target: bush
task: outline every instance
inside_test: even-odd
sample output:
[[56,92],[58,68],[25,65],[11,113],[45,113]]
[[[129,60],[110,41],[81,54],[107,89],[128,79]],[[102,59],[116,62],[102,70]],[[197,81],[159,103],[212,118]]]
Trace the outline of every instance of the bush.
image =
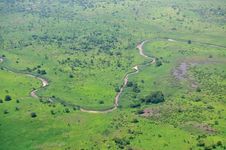
[[137,108],[141,106],[141,104],[139,103],[135,104],[131,104],[130,107],[133,108]]
[[33,118],[37,117],[37,115],[34,111],[33,113],[32,111],[31,116]]
[[2,113],[7,114],[9,113],[8,110],[3,110],[5,111]]
[[75,77],[71,74],[70,73],[69,78],[73,78]]
[[120,88],[119,87],[115,87],[115,92],[120,92]]
[[196,90],[196,92],[201,92],[201,88],[199,87],[197,87]]
[[155,91],[157,92],[152,92],[151,95],[150,95],[145,98],[145,102],[148,103],[154,103],[155,104],[160,103],[165,101],[164,97],[164,93],[163,95],[162,91]]
[[104,104],[104,102],[105,101],[101,100],[100,99],[99,104]]
[[19,107],[15,107],[15,110],[18,111],[20,110]]
[[43,75],[47,74],[45,70],[39,70],[38,68],[37,72],[38,74]]
[[137,83],[133,84],[133,92],[138,93],[140,93],[140,90],[137,84],[135,84]]
[[4,100],[0,99],[0,103],[3,103],[3,101]]
[[193,42],[190,40],[188,40],[188,44],[191,44]]
[[157,59],[156,62],[156,66],[159,67],[162,65],[162,64],[161,60]]
[[129,81],[127,84],[127,87],[132,87],[133,86],[133,82]]
[[65,112],[67,113],[71,113],[70,112],[69,108],[65,108]]
[[5,97],[5,101],[9,101],[12,100],[11,96],[7,95]]

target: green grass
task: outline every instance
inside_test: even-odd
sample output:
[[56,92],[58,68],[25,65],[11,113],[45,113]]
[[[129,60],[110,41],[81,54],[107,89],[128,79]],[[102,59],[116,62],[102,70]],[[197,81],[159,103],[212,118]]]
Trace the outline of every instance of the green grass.
[[[202,149],[226,149],[226,117],[226,97],[225,93],[226,87],[226,71],[225,67],[226,53],[225,37],[226,33],[225,17],[226,13],[225,1],[221,0],[213,1],[158,0],[152,1],[111,0],[106,2],[94,0],[84,1],[77,0],[57,1],[0,1],[0,56],[5,55],[4,62],[0,64],[0,68],[9,68],[12,72],[0,69],[0,99],[4,99],[0,105],[0,149],[55,149],[115,149],[153,150]],[[133,86],[125,88],[120,98],[119,108],[114,112],[103,114],[94,114],[84,113],[71,107],[73,105],[78,105],[84,108],[102,110],[112,107],[116,93],[115,89],[122,85],[125,74],[131,71],[133,66],[140,64],[147,64],[149,60],[139,55],[136,45],[144,40],[151,40],[144,45],[145,54],[159,58],[163,65],[159,67],[155,65],[140,65],[140,73],[129,76],[129,81],[135,83],[140,92],[134,92]],[[157,104],[145,104],[141,100],[155,91],[163,91],[165,98],[165,102]],[[25,73],[41,76],[49,81],[49,86],[40,89],[37,94],[45,99],[34,99],[29,95],[33,88],[38,88],[42,85],[39,80],[28,76]],[[188,67],[186,74],[182,80],[176,79],[173,73],[182,63],[186,63]],[[148,110],[154,113],[145,117],[137,112]],[[51,102],[47,99],[54,96],[61,101]],[[13,100],[5,102],[5,95],[10,95]],[[44,75],[38,74],[38,70],[44,70],[48,73]],[[36,112],[37,118],[31,118],[31,112]],[[175,42],[166,41],[168,38],[178,40]],[[192,87],[192,84],[197,84],[197,88]],[[192,44],[187,44],[190,39]]]

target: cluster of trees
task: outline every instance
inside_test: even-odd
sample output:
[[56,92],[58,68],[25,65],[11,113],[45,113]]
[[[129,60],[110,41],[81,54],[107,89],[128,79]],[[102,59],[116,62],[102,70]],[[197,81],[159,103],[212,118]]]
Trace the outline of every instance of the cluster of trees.
[[29,72],[36,71],[38,74],[43,75],[47,74],[46,70],[42,69],[41,70],[41,65],[38,65],[38,66],[31,68],[27,67],[26,70]]
[[220,148],[225,149],[226,149],[226,146],[223,145],[222,141],[217,141],[217,142],[210,145],[207,145],[204,141],[204,139],[208,136],[204,135],[201,135],[203,136],[198,136],[196,140],[197,140],[197,146],[200,147],[201,147],[206,150],[211,150]]
[[137,83],[132,83],[134,82],[130,81],[127,83],[127,87],[132,87],[133,92],[138,93],[140,93],[141,90],[139,88]]
[[[10,95],[6,95],[4,99],[6,101],[11,101],[12,99]],[[3,101],[4,100],[0,99],[0,103],[3,103]]]
[[147,104],[153,103],[154,104],[160,103],[165,101],[164,95],[162,91],[157,91],[153,92],[149,95],[142,99],[141,98],[141,102],[143,102]]
[[[161,103],[165,101],[165,99],[164,95],[162,91],[154,91],[156,92],[151,92],[150,95],[146,96],[145,98],[141,98],[140,101],[136,102],[132,104],[130,104],[130,107],[133,108],[137,108],[141,107],[142,104],[146,104],[144,105],[151,104],[156,104]],[[144,112],[142,110],[139,112],[137,113],[141,114]]]

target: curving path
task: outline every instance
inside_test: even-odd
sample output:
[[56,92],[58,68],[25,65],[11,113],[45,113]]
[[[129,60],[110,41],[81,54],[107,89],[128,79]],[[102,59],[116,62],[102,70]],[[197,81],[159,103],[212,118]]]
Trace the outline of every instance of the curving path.
[[[116,95],[114,99],[114,106],[112,108],[104,110],[93,110],[87,109],[80,107],[80,111],[84,112],[93,113],[106,113],[111,112],[117,109],[119,105],[119,103],[120,97],[128,82],[129,76],[135,74],[139,73],[139,65],[137,65],[133,67],[133,70],[135,71],[126,74],[124,78],[124,82],[120,89],[120,90]],[[24,74],[30,77],[35,78],[41,81],[42,83],[41,87],[40,87],[37,89],[35,89],[30,92],[30,96],[34,98],[40,98],[36,93],[40,88],[44,88],[49,85],[49,83],[46,79],[39,77],[36,76],[31,74],[26,74],[26,73]],[[155,58],[150,57],[144,54],[143,45],[149,40],[146,40],[137,45],[137,49],[139,50],[139,54],[144,57],[147,58],[152,58],[151,64],[154,64],[155,62]],[[1,64],[4,60],[1,56],[0,58],[0,62]],[[14,72],[10,70],[6,68],[4,68],[7,70],[12,72]]]
[[[120,89],[120,90],[116,95],[114,99],[114,103],[113,107],[105,110],[96,110],[86,109],[79,106],[80,110],[80,111],[84,112],[93,113],[106,113],[111,112],[117,109],[119,105],[119,103],[120,97],[126,86],[128,82],[129,76],[132,75],[139,73],[139,66],[141,66],[142,65],[137,65],[133,67],[133,70],[135,71],[126,74],[124,78],[124,82]],[[31,74],[23,73],[24,74],[31,77],[35,78],[41,81],[42,83],[41,87],[40,87],[37,89],[35,89],[30,92],[30,96],[34,98],[40,98],[36,93],[39,89],[43,88],[49,85],[49,83],[46,79],[39,77],[36,76]],[[149,42],[149,40],[146,40],[138,44],[136,48],[139,50],[139,54],[145,58],[147,58],[152,59],[150,63],[151,64],[155,64],[156,62],[156,58],[152,57],[149,56],[144,53],[144,51],[143,47],[145,43]],[[203,44],[216,47],[226,48],[225,46],[217,45],[209,43],[206,43],[194,41],[195,42],[201,44]],[[177,40],[166,38],[162,38],[162,40],[166,40],[170,42],[187,42],[184,40]],[[11,72],[17,73],[19,72],[15,72],[7,68],[3,68]],[[1,64],[4,60],[4,58],[0,57],[0,62]]]
[[[124,82],[121,88],[120,89],[120,90],[116,95],[115,97],[114,104],[113,108],[112,108],[105,110],[92,110],[81,108],[79,109],[83,112],[94,113],[106,113],[111,112],[117,109],[119,105],[119,103],[120,97],[128,82],[129,76],[135,74],[139,73],[139,65],[137,65],[133,67],[134,72],[128,73],[126,74],[124,78]],[[147,58],[153,58],[151,57],[150,57],[144,54],[143,45],[147,42],[149,41],[147,40],[137,45],[137,49],[139,50],[139,54],[144,57]],[[155,57],[151,62],[151,64],[154,64],[155,62]]]

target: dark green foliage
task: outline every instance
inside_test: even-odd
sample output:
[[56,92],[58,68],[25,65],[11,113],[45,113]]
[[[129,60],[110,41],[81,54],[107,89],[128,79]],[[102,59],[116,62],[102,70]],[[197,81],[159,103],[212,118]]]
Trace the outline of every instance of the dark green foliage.
[[132,88],[133,92],[138,93],[140,92],[140,90],[137,84],[138,83],[133,83],[133,87],[132,85],[133,89]]
[[45,70],[39,70],[38,68],[37,72],[38,74],[43,75],[47,74]]
[[65,110],[63,110],[67,113],[71,113],[70,112],[69,108],[65,108]]
[[188,44],[191,44],[193,42],[190,40],[188,40]]
[[141,106],[141,104],[139,103],[135,103],[137,104],[131,104],[130,107],[133,108],[137,108]]
[[4,114],[8,114],[10,112],[8,110],[4,110],[3,112]]
[[115,138],[114,141],[116,144],[120,149],[124,149],[126,146],[130,144],[130,141],[128,139],[122,138]]
[[34,112],[33,112],[30,114],[32,118],[38,117],[36,116],[38,115]]
[[196,90],[196,92],[201,92],[201,88],[199,87],[197,87]]
[[74,78],[74,77],[71,73],[69,76],[70,78]]
[[159,67],[162,65],[162,61],[160,59],[156,59],[156,66]]
[[3,103],[3,101],[4,100],[0,99],[0,103]]
[[155,104],[160,103],[165,101],[164,94],[160,91],[155,91],[157,92],[152,92],[150,95],[145,98],[145,102],[148,104],[151,103]]
[[99,104],[104,104],[104,102],[105,101],[101,100],[100,99]]
[[115,92],[120,92],[120,88],[119,87],[115,87]]
[[133,86],[133,82],[131,81],[130,80],[127,84],[127,87],[132,87]]
[[12,100],[11,96],[7,95],[5,97],[5,101],[11,101]]

